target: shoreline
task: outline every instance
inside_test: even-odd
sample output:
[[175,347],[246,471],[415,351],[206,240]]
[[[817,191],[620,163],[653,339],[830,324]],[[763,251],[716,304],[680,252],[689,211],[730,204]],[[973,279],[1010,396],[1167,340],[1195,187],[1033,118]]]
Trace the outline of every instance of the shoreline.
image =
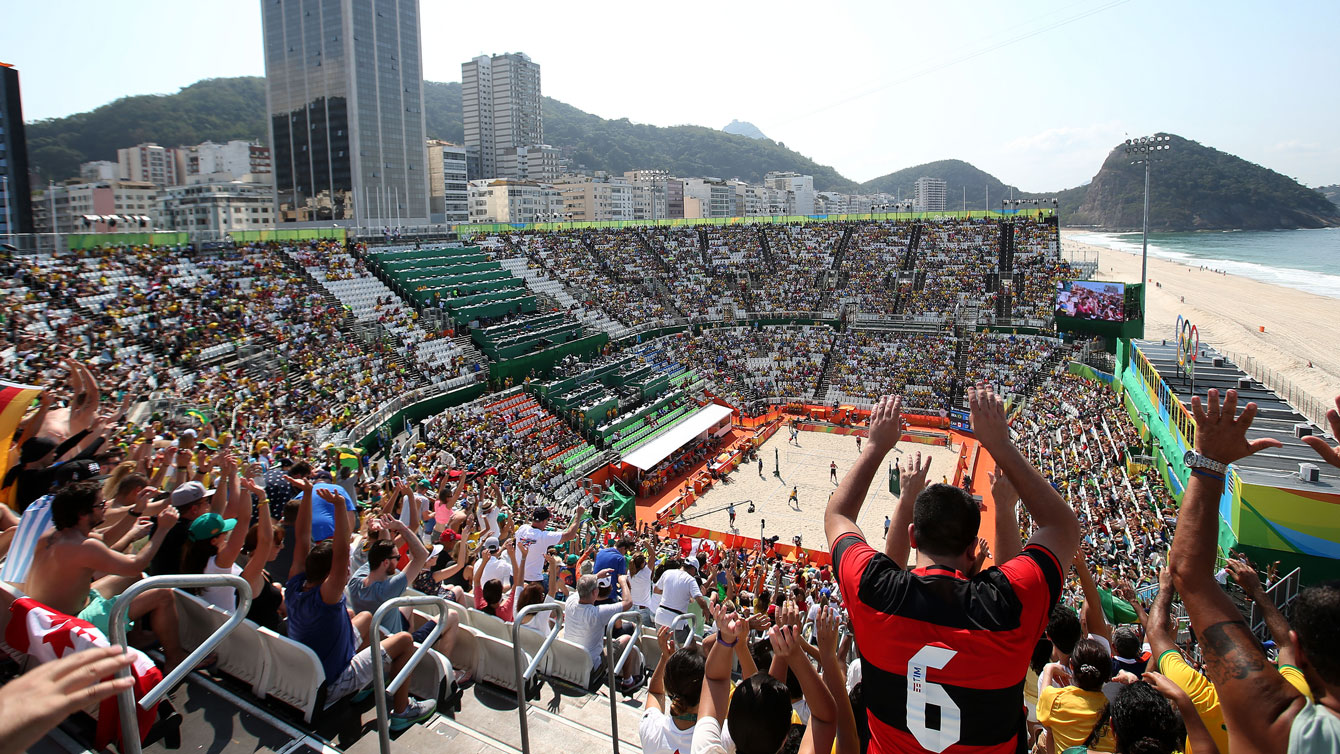
[[[1325,406],[1333,405],[1334,396],[1340,395],[1340,348],[1336,347],[1340,322],[1340,300],[1230,273],[1215,272],[1151,256],[1148,261],[1145,338],[1173,339],[1177,316],[1182,314],[1196,326],[1202,342],[1223,352],[1254,357],[1260,366],[1270,369]],[[1140,255],[1087,244],[1072,239],[1078,229],[1061,230],[1061,253],[1086,252],[1099,263],[1095,279],[1131,283],[1140,280]],[[1314,422],[1324,417],[1310,417]]]

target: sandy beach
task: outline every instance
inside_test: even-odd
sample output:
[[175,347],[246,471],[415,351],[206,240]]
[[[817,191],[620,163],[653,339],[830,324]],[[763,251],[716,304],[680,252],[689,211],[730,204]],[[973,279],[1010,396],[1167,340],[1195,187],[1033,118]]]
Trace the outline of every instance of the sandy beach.
[[[1230,353],[1252,355],[1262,364],[1292,381],[1296,387],[1327,405],[1340,393],[1340,300],[1238,276],[1190,267],[1150,256],[1148,261],[1149,285],[1146,294],[1147,315],[1144,329],[1147,338],[1172,338],[1179,313],[1198,327],[1201,342]],[[1062,252],[1087,250],[1098,255],[1098,279],[1126,282],[1139,282],[1141,261],[1139,255],[1078,243],[1062,231]]]

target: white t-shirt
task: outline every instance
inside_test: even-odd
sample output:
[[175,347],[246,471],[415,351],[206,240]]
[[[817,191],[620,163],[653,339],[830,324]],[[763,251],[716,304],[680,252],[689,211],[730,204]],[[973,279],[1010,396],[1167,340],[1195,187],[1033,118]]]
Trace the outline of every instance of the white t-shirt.
[[693,731],[691,754],[735,754],[735,746],[724,723],[712,717],[699,717]]
[[639,734],[640,744],[643,754],[687,754],[691,751],[694,726],[680,730],[672,717],[657,709],[646,709],[639,723]]
[[696,578],[682,569],[672,569],[664,572],[658,585],[662,589],[661,599],[655,615],[657,625],[670,626],[680,613],[686,612],[690,601],[696,597],[700,597],[702,593]]
[[[502,582],[504,591],[510,587],[514,576],[512,566],[507,557],[495,557],[491,558],[485,566],[481,578],[481,585],[492,579],[497,579]],[[500,551],[500,555],[504,554]]]
[[[229,613],[235,612],[237,603],[236,590],[229,587],[208,587],[201,591],[200,597],[207,602]],[[204,574],[227,574],[240,576],[243,569],[234,562],[229,569],[222,569],[217,565],[216,556],[212,556],[207,563],[204,570]]]
[[560,544],[563,533],[534,528],[530,523],[520,527],[517,531],[515,537],[519,551],[521,543],[529,543],[529,549],[523,565],[523,580],[529,582],[542,580],[546,563],[545,554],[548,548]]
[[651,606],[653,569],[645,565],[642,570],[629,576],[631,599],[634,606],[639,607],[647,607]]
[[482,537],[495,536],[499,536],[501,532],[501,528],[498,523],[499,509],[495,506],[486,513],[481,512],[476,515],[478,526]]
[[604,605],[582,604],[575,593],[567,601],[564,612],[563,637],[569,641],[584,647],[591,659],[593,668],[598,665],[603,648],[606,627],[611,620],[622,611],[622,605],[618,603]]

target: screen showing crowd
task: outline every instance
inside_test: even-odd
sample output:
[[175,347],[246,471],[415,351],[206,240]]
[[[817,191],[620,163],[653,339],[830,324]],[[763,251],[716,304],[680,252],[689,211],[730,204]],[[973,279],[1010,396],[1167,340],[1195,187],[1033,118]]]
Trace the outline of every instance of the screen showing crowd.
[[1088,281],[1064,281],[1058,283],[1059,293],[1055,316],[1094,320],[1124,321],[1124,284]]

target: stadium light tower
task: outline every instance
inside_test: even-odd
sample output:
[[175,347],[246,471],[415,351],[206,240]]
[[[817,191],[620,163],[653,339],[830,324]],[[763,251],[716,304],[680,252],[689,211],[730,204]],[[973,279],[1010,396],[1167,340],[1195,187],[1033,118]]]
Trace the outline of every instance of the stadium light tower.
[[1150,190],[1150,165],[1153,160],[1158,159],[1171,148],[1170,141],[1171,137],[1167,135],[1156,135],[1126,140],[1126,153],[1131,159],[1131,164],[1144,164],[1145,172],[1142,227],[1141,306],[1141,317],[1145,316],[1145,288],[1147,284],[1147,260]]

